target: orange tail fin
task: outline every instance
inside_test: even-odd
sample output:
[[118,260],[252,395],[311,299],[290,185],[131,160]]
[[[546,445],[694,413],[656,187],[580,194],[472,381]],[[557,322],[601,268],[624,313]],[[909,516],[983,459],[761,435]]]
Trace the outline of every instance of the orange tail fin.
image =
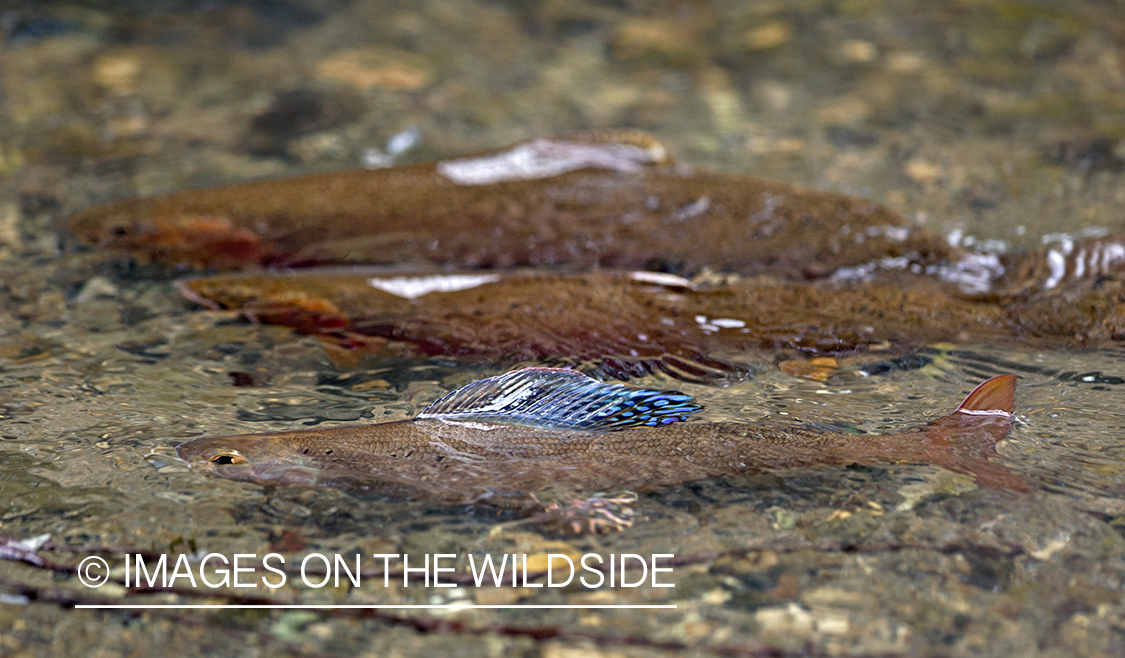
[[1014,418],[1016,375],[1008,374],[991,378],[977,386],[951,414],[919,428],[926,439],[920,449],[926,461],[950,470],[973,475],[981,486],[1025,491],[1030,489],[1028,484],[1001,464],[992,461],[997,455],[995,446],[1009,434]]

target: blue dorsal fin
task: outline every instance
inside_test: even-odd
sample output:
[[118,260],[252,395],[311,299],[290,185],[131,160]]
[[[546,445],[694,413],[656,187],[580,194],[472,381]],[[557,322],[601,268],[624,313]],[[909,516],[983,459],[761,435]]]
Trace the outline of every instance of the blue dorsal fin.
[[692,397],[677,391],[632,388],[616,384],[602,383],[573,370],[550,368],[528,368],[473,382],[444,396],[425,409],[417,418],[457,421],[471,421],[562,429],[614,430],[637,427],[657,427],[684,420],[689,415],[703,409]]

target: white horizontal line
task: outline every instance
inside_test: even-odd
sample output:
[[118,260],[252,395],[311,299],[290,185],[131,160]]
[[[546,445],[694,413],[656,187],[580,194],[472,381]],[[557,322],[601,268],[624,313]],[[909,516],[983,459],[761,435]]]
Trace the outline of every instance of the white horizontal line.
[[573,604],[516,605],[460,604],[379,604],[371,605],[359,604],[351,605],[303,604],[193,604],[181,605],[141,604],[137,605],[127,604],[77,604],[74,608],[89,609],[269,609],[273,608],[282,609],[450,609],[454,610],[471,609],[677,609],[677,604],[595,604],[589,605]]

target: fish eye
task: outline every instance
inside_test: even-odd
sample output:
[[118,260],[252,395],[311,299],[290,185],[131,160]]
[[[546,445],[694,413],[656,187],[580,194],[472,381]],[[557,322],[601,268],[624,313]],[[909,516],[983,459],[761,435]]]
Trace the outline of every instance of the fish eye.
[[212,456],[209,460],[211,463],[219,465],[231,465],[248,463],[246,459],[240,455],[232,453],[225,453]]

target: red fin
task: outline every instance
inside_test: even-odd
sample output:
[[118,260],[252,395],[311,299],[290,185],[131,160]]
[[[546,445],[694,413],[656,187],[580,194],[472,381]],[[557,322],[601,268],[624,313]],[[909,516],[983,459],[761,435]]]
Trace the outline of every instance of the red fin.
[[957,411],[977,412],[1000,411],[1009,414],[1014,413],[1016,382],[1017,375],[1006,374],[991,378],[977,386],[962,402],[957,408]]
[[956,409],[954,413],[939,419],[920,429],[927,439],[921,449],[929,463],[954,471],[973,475],[981,486],[1025,491],[1030,488],[1019,476],[993,460],[997,457],[995,445],[1007,436],[1013,423],[1016,375],[1007,374],[991,378],[975,388]]

